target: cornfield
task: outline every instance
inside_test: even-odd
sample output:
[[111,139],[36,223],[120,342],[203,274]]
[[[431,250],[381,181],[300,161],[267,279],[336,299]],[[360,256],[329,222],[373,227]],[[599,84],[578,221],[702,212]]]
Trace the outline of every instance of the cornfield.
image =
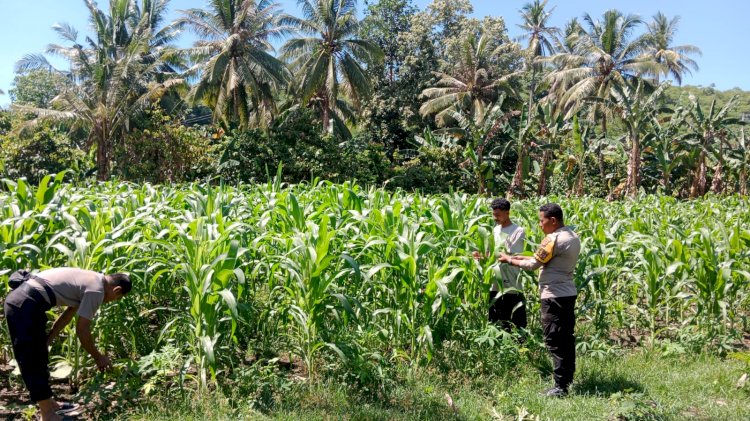
[[[332,361],[359,377],[381,372],[394,364],[427,365],[457,349],[493,348],[505,335],[486,322],[488,292],[496,264],[475,261],[471,255],[474,250],[491,250],[493,223],[486,198],[458,193],[432,196],[321,181],[310,184],[284,185],[277,178],[265,184],[238,186],[195,184],[164,186],[105,183],[77,186],[65,183],[60,175],[46,178],[37,186],[6,180],[0,195],[0,293],[8,294],[7,275],[16,269],[72,266],[105,272],[130,272],[135,292],[123,301],[104,308],[97,320],[98,343],[113,355],[148,367],[157,353],[167,353],[183,381],[200,388],[215,385],[259,354],[275,358],[285,354],[298,361],[306,379],[317,379]],[[567,222],[580,235],[583,247],[576,274],[579,347],[590,348],[595,339],[606,342],[623,335],[638,335],[647,346],[663,340],[684,343],[700,338],[701,346],[730,348],[747,331],[750,300],[750,201],[735,196],[686,202],[667,197],[643,196],[636,201],[608,202],[596,199],[548,198],[563,205]],[[536,224],[540,200],[513,203],[511,219],[527,229],[527,255],[543,237]],[[532,331],[539,326],[535,273],[523,275]],[[75,339],[56,344],[60,355],[76,368],[92,363],[84,358]],[[7,328],[3,322],[0,340],[4,356],[11,359]]]

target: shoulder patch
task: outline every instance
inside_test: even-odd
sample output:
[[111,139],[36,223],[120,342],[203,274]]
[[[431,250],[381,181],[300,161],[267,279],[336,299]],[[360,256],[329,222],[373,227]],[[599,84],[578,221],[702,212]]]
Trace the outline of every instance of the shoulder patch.
[[537,249],[534,254],[535,259],[542,263],[547,263],[552,259],[555,243],[555,237],[548,235],[542,241]]

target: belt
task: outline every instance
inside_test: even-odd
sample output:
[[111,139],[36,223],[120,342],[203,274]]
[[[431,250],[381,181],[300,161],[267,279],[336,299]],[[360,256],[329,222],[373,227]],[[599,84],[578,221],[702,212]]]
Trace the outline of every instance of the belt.
[[[54,292],[44,279],[34,276],[25,283],[30,287],[31,290],[36,292],[52,307],[56,306],[56,297]],[[47,297],[43,297],[45,296],[35,287],[41,287],[45,292]]]

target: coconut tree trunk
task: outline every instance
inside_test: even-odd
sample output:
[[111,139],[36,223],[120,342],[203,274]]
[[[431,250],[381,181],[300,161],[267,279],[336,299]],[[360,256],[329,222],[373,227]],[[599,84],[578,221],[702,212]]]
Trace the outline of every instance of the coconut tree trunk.
[[107,159],[106,146],[106,141],[102,139],[98,142],[97,151],[97,179],[100,181],[105,181],[109,179],[109,171]]
[[543,153],[542,161],[540,169],[540,174],[538,190],[538,195],[543,197],[546,193],[547,187],[547,167],[549,163],[550,157],[550,151],[546,149]]
[[[606,171],[603,153],[602,150],[601,142],[598,143],[596,150],[597,159],[599,167],[600,172],[600,176],[601,176],[603,180],[606,176]],[[602,116],[601,125],[602,135],[605,139],[607,135],[607,121],[606,116]]]
[[745,196],[747,196],[747,166],[743,166],[743,167],[740,172],[739,177],[739,191],[740,195]]
[[109,170],[110,142],[108,129],[107,131],[103,126],[107,123],[98,123],[93,129],[95,132],[96,146],[97,150],[96,154],[97,178],[100,181],[107,181],[110,177]]
[[526,148],[522,147],[519,155],[517,159],[516,166],[513,179],[509,188],[508,193],[508,197],[523,197],[525,194],[524,190],[523,169],[523,165],[524,159],[526,155]]
[[640,142],[637,134],[631,134],[631,149],[628,161],[627,171],[626,194],[631,197],[635,197],[637,193],[640,182],[640,160],[641,156],[640,149]]
[[535,82],[536,72],[536,66],[532,64],[532,74],[530,83],[529,88],[528,111],[527,118],[527,125],[531,125],[531,119],[533,108],[533,104],[536,81]]
[[324,92],[323,97],[323,108],[322,113],[323,125],[323,129],[324,135],[329,133],[330,125],[330,113],[328,97]]
[[475,171],[477,176],[478,186],[479,187],[478,192],[479,195],[484,195],[486,192],[486,183],[483,172],[483,166],[484,160],[483,158],[484,144],[480,144],[477,149],[477,167]]

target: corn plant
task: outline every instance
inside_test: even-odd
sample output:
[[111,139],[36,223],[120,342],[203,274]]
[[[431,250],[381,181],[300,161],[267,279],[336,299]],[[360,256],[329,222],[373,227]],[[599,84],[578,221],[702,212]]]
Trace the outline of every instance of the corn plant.
[[[139,359],[167,348],[181,356],[181,379],[195,380],[201,389],[219,383],[248,357],[273,359],[287,353],[300,358],[312,382],[319,381],[333,361],[362,373],[404,362],[412,366],[429,365],[449,354],[489,356],[501,334],[486,323],[488,291],[499,268],[494,259],[474,260],[472,252],[494,252],[491,212],[485,198],[459,193],[432,196],[323,181],[297,185],[283,184],[279,175],[260,185],[189,184],[163,186],[122,183],[95,183],[79,186],[64,183],[62,175],[45,178],[37,187],[20,180],[5,180],[0,195],[0,291],[6,292],[8,272],[24,267],[74,266],[103,272],[128,271],[136,285],[130,297],[103,310],[95,328],[101,344],[117,356]],[[604,344],[605,338],[623,331],[647,331],[650,343],[699,336],[707,346],[735,341],[748,329],[750,300],[750,201],[739,197],[707,197],[690,203],[663,196],[641,196],[634,200],[612,202],[591,198],[548,198],[563,204],[566,222],[581,236],[582,249],[575,275],[580,297],[577,308],[582,330],[597,335],[585,344]],[[540,200],[515,201],[510,217],[527,231],[527,255],[544,238],[536,226]],[[81,353],[70,329],[53,351],[73,364],[75,381],[85,381],[89,361]],[[528,306],[531,332],[539,328],[536,275],[522,272],[521,279]],[[0,343],[7,357],[10,346],[4,323]],[[492,366],[492,360],[478,362],[478,366]]]

